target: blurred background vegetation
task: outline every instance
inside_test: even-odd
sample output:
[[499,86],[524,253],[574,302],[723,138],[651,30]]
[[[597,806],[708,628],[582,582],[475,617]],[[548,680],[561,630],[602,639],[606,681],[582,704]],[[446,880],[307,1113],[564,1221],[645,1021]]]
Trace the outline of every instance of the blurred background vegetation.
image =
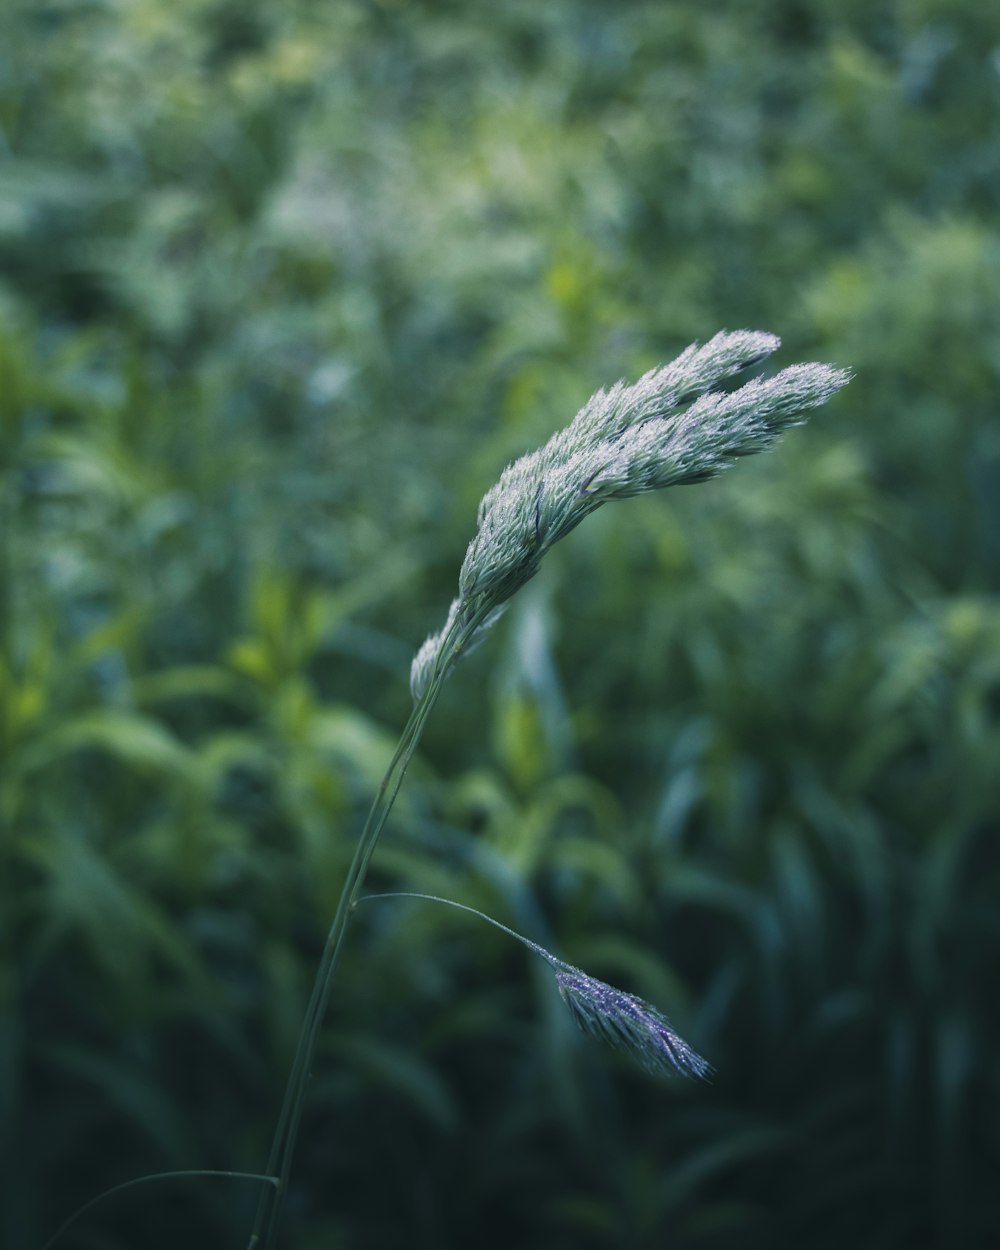
[[[0,39],[0,937],[0,1242],[31,1250],[85,1198],[145,1170],[262,1167],[318,952],[362,818],[408,711],[408,659],[447,608],[479,498],[509,458],[545,439],[599,385],[635,375],[721,328],[766,328],[786,340],[778,364],[822,358],[857,370],[851,387],[778,449],[717,482],[604,510],[557,550],[486,645],[450,681],[376,859],[374,887],[428,889],[483,908],[579,965],[657,1003],[719,1070],[713,1085],[651,1081],[575,1034],[544,972],[517,946],[469,917],[423,904],[370,903],[353,932],[310,1095],[285,1240],[301,1250],[398,1247],[957,1248],[1000,1245],[1000,865],[997,763],[1000,752],[1000,16],[980,0],[616,0],[437,0],[6,0]],[[80,1223],[66,1247],[243,1247],[255,1198],[249,1186],[193,1181],[127,1194]]]

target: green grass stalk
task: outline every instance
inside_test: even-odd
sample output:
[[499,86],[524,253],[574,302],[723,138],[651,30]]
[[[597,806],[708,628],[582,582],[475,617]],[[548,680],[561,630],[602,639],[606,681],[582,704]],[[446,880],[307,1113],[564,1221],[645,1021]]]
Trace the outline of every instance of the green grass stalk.
[[287,1192],[300,1127],[306,1089],[316,1048],[332,992],[334,977],[350,923],[361,893],[374,850],[424,728],[452,664],[482,622],[481,617],[457,618],[449,629],[436,658],[431,676],[416,702],[377,793],[357,845],[326,940],[303,1023],[265,1172],[278,1178],[277,1186],[262,1189],[248,1250],[269,1250],[274,1246]]
[[42,1246],[40,1250],[50,1250],[75,1223],[87,1213],[113,1196],[130,1189],[150,1184],[205,1177],[247,1181],[260,1184],[274,1191],[279,1183],[273,1175],[214,1169],[188,1169],[150,1174],[128,1180],[104,1191],[78,1208],[57,1228]]

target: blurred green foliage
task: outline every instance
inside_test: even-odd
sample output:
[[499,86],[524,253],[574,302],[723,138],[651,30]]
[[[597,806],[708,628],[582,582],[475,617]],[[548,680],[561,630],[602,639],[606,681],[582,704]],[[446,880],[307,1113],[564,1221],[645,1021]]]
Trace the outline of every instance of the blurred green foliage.
[[[445,612],[478,499],[508,458],[545,439],[599,385],[639,372],[720,328],[761,327],[785,337],[781,363],[812,357],[854,367],[857,380],[777,453],[712,484],[603,511],[562,546],[483,649],[449,684],[375,862],[378,886],[430,890],[482,907],[591,972],[655,1001],[719,1070],[713,1086],[651,1082],[576,1037],[545,976],[515,944],[465,917],[418,904],[371,903],[354,931],[310,1097],[286,1232],[289,1247],[391,1247],[965,1248],[1000,1244],[1000,1007],[1000,801],[1000,422],[1000,17],[980,0],[846,0],[447,2],[332,0],[6,0],[0,44],[0,940],[0,1242],[34,1248],[77,1203],[144,1170],[262,1167],[318,951],[360,823],[407,712],[409,655]],[[245,1186],[189,1181],[121,1196],[66,1237],[66,1247],[243,1246],[256,1196]]]

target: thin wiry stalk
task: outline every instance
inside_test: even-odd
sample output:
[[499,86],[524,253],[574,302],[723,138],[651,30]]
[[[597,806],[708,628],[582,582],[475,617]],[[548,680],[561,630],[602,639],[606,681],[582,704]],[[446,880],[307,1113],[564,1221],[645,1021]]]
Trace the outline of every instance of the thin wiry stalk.
[[111,1197],[126,1190],[149,1184],[205,1177],[247,1181],[277,1188],[278,1178],[273,1175],[214,1169],[184,1169],[150,1174],[134,1178],[111,1187],[82,1205],[61,1223],[40,1249],[51,1250],[67,1231],[84,1215]]
[[343,945],[372,856],[426,722],[437,699],[451,663],[479,628],[480,620],[456,617],[436,658],[434,672],[414,706],[376,796],[356,848],[329,931],[300,1034],[267,1165],[267,1174],[278,1177],[276,1188],[262,1190],[248,1250],[265,1250],[272,1246],[284,1204],[301,1120],[306,1086]]

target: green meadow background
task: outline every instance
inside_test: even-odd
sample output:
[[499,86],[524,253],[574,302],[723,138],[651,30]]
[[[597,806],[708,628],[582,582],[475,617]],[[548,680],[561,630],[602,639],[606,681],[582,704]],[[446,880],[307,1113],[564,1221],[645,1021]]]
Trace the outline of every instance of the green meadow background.
[[[444,617],[480,497],[509,459],[546,439],[597,387],[641,372],[722,328],[766,328],[785,340],[776,364],[823,359],[855,370],[854,383],[778,449],[711,483],[606,508],[567,540],[445,691],[376,855],[372,888],[427,890],[479,907],[592,973],[654,1001],[718,1070],[712,1084],[651,1079],[576,1033],[542,964],[473,917],[422,903],[372,902],[358,913],[312,1081],[286,1224],[286,1250],[513,1247],[529,1250],[963,1250],[1000,1245],[1000,233],[1000,13],[980,0],[501,0],[488,4],[440,0],[5,0],[0,54],[0,1245],[35,1250],[77,1204],[139,1173],[186,1168],[262,1169],[318,954],[363,817],[408,712],[409,657]],[[97,1209],[62,1240],[66,1250],[243,1249],[253,1217],[253,1187],[208,1179],[134,1190]]]

